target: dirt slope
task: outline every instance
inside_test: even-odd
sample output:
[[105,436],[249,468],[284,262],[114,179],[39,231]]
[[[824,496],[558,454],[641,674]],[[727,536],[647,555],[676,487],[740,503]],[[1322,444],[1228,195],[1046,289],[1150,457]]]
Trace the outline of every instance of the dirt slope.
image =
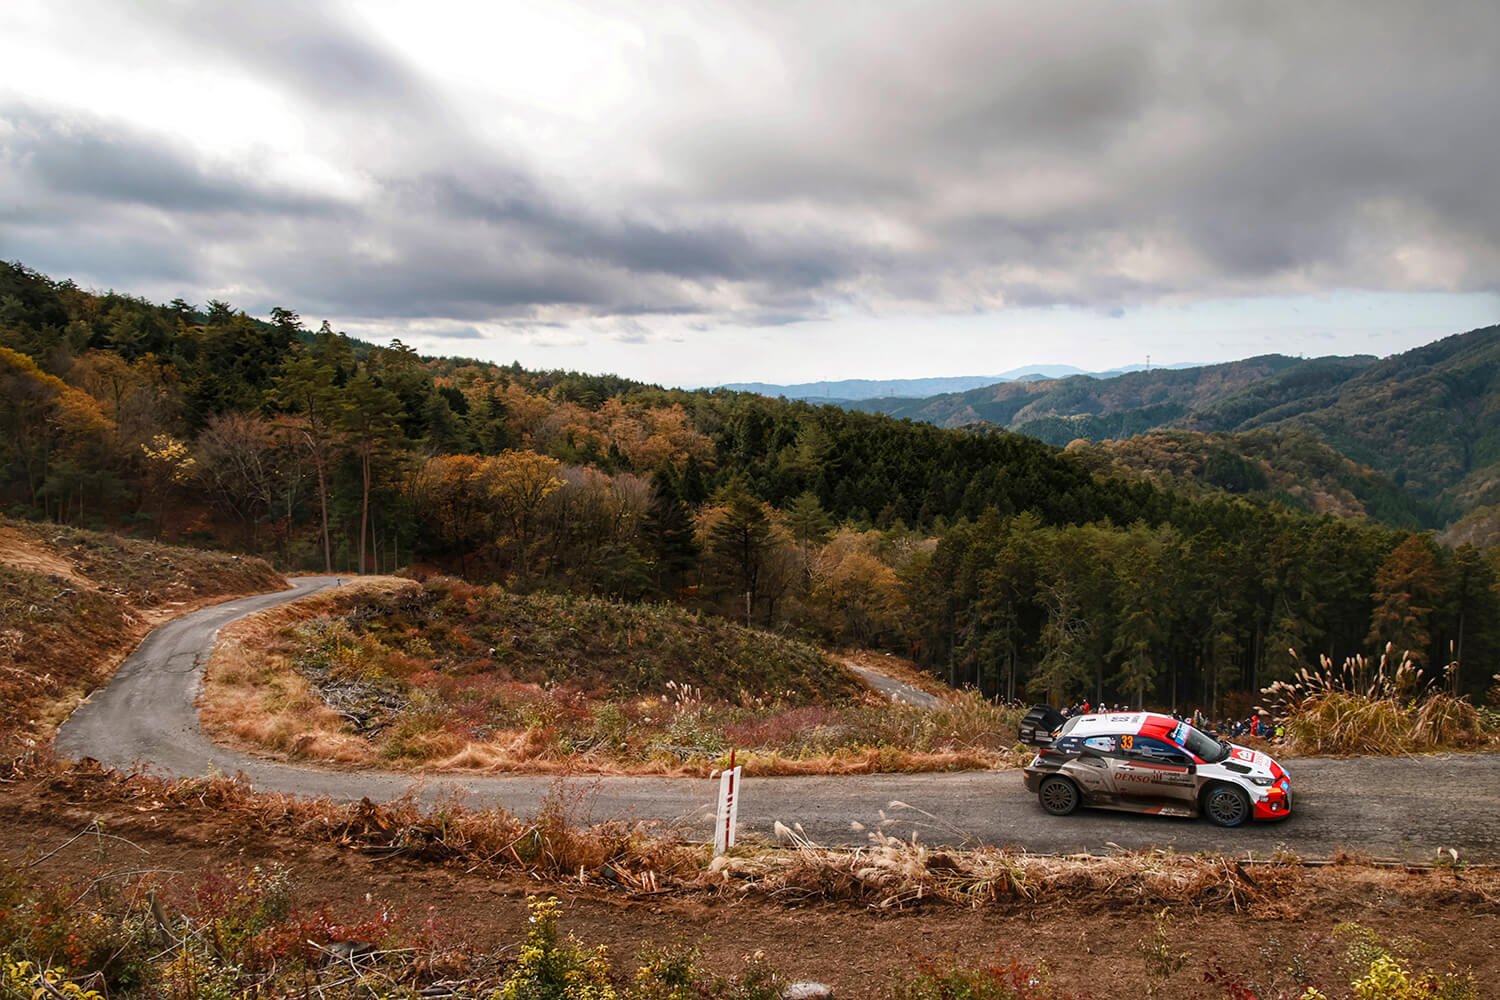
[[[607,944],[618,969],[625,969],[643,943],[700,944],[707,967],[731,974],[744,956],[760,949],[784,974],[833,984],[840,998],[882,998],[889,980],[921,958],[950,953],[973,963],[1017,958],[1031,964],[1046,962],[1058,984],[1085,997],[1141,997],[1150,983],[1141,944],[1151,933],[1157,900],[1093,900],[1085,893],[1071,903],[1035,909],[1021,901],[969,908],[925,903],[903,911],[874,910],[846,902],[800,902],[793,893],[769,899],[731,887],[669,895],[632,894],[495,872],[465,864],[444,865],[368,857],[355,851],[257,832],[238,819],[201,808],[174,812],[151,802],[70,804],[44,782],[0,783],[0,828],[6,830],[0,858],[49,852],[101,817],[108,831],[146,850],[87,837],[40,866],[49,876],[142,867],[177,873],[171,881],[183,887],[226,864],[285,864],[295,876],[300,902],[330,902],[338,913],[359,915],[390,901],[421,920],[430,912],[446,920],[473,945],[489,951],[513,950],[524,934],[527,894],[555,894],[564,901],[563,928],[590,944]],[[1163,995],[1219,997],[1223,992],[1203,986],[1203,972],[1215,964],[1291,990],[1287,969],[1304,964],[1328,982],[1340,982],[1330,933],[1342,921],[1357,921],[1422,953],[1430,965],[1473,969],[1481,985],[1500,977],[1500,877],[1493,872],[1383,870],[1355,865],[1306,870],[1293,894],[1251,912],[1175,910],[1173,947],[1190,955]]]

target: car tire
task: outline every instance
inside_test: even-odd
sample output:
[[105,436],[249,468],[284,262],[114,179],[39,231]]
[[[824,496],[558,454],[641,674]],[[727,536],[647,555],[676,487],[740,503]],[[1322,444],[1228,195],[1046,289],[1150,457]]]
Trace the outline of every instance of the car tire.
[[1243,790],[1227,784],[1221,784],[1210,787],[1204,795],[1202,812],[1213,824],[1226,828],[1238,827],[1251,817],[1251,805],[1248,797]]
[[1039,800],[1045,811],[1054,816],[1065,816],[1072,813],[1080,803],[1080,793],[1075,783],[1066,778],[1054,775],[1044,779],[1038,789]]

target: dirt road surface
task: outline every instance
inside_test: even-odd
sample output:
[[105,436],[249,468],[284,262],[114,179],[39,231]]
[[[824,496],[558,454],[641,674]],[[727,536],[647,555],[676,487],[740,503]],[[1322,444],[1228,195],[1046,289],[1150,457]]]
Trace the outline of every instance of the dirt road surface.
[[[1448,754],[1397,758],[1303,759],[1290,762],[1296,814],[1288,820],[1225,831],[1199,821],[1085,810],[1064,819],[1045,815],[1015,771],[844,777],[745,777],[738,818],[741,835],[773,838],[773,823],[796,824],[810,840],[825,845],[866,843],[868,829],[884,824],[888,833],[934,845],[995,844],[1048,853],[1107,852],[1115,848],[1168,848],[1181,852],[1210,851],[1268,856],[1283,847],[1306,859],[1328,858],[1343,849],[1383,860],[1429,861],[1450,847],[1467,863],[1500,863],[1500,754]],[[332,576],[295,579],[295,590],[230,601],[171,621],[151,633],[106,688],[93,694],[58,731],[58,754],[76,759],[92,757],[117,768],[139,763],[174,776],[243,772],[256,788],[346,800],[395,798],[413,788],[425,800],[456,796],[472,807],[499,806],[521,816],[533,815],[549,797],[561,798],[577,820],[658,819],[676,823],[686,837],[710,840],[717,780],[632,777],[445,776],[414,780],[411,774],[319,770],[252,758],[210,743],[199,727],[195,702],[207,653],[221,627],[237,618],[338,584]]]
[[848,668],[864,680],[875,690],[894,701],[907,703],[920,708],[933,709],[942,707],[942,699],[873,669],[853,664],[847,664]]

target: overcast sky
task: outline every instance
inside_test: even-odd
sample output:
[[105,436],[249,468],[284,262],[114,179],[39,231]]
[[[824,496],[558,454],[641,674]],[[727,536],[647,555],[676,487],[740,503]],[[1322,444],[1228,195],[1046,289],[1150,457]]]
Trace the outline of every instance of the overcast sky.
[[1093,368],[1224,360],[1264,353],[1385,355],[1500,319],[1500,10],[1495,2],[960,2],[884,0],[753,2],[227,2],[3,0],[0,24],[0,256],[91,287],[202,304],[217,297],[262,317],[276,304],[382,344],[397,337],[423,351],[605,372],[671,384],[986,374],[1038,362]]

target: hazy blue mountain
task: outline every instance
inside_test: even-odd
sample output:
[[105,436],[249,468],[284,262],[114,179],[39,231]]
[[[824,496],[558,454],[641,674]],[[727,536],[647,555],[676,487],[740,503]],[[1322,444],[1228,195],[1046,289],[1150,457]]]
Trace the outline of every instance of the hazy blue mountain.
[[[865,400],[915,399],[943,394],[959,393],[1009,382],[1038,382],[1088,374],[1096,378],[1110,378],[1127,373],[1141,370],[1143,366],[1133,366],[1092,373],[1067,364],[1038,364],[1018,367],[999,374],[886,380],[849,379],[787,384],[756,382],[726,383],[719,388],[820,403],[842,403]],[[1197,367],[1191,363],[1164,367],[1176,369]]]

